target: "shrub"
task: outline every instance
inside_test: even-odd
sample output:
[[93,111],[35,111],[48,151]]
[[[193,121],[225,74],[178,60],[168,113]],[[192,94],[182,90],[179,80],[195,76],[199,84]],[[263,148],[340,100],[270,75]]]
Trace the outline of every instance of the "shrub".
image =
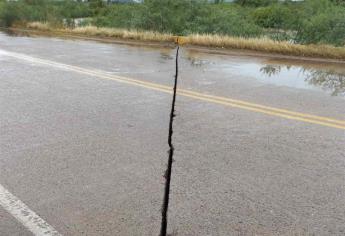
[[0,21],[1,25],[8,27],[12,25],[14,22],[19,21],[25,22],[28,21],[40,21],[44,22],[48,21],[54,24],[61,23],[64,18],[66,22],[72,21],[70,19],[82,17],[90,16],[91,13],[88,7],[88,5],[70,0],[63,1],[59,2],[60,1],[38,0],[27,0],[25,1],[17,1],[1,2],[0,15]]
[[247,37],[260,35],[262,29],[254,23],[251,18],[245,16],[240,10],[240,8],[228,7],[224,5],[219,5],[208,4],[202,1],[174,0],[146,0],[144,4],[116,4],[106,9],[97,16],[94,21],[95,25],[103,27],[116,27],[120,28],[150,30],[167,33],[171,33],[181,35],[186,35],[192,33],[213,33]]
[[285,1],[284,3],[277,0],[237,0],[237,4],[210,4],[208,0],[146,0],[141,4],[132,3],[120,4],[107,4],[102,0],[91,0],[86,3],[72,0],[55,1],[47,0],[28,0],[8,1],[0,0],[0,25],[9,26],[18,21],[24,22],[33,21],[49,22],[49,25],[59,25],[63,24],[74,27],[75,19],[88,17],[88,22],[80,21],[87,25],[90,21],[94,26],[120,28],[134,30],[145,30],[178,35],[199,34],[213,34],[246,37],[259,37],[263,35],[278,40],[303,43],[325,43],[344,46],[345,14],[344,0],[306,0],[302,2]]
[[271,4],[279,2],[276,0],[235,0],[235,2],[243,6],[250,6],[254,7],[267,6]]
[[340,46],[345,46],[345,11],[341,10],[336,10],[331,13],[321,13],[310,18],[304,21],[303,22],[301,28],[298,32],[297,36],[296,41],[300,43],[323,43],[332,44]]
[[142,6],[137,6],[133,4],[115,4],[107,8],[102,9],[98,15],[94,19],[92,22],[95,25],[101,27],[127,28],[128,29],[135,28],[139,28],[141,23],[142,17],[142,9],[141,11]]
[[15,21],[20,21],[23,14],[21,9],[18,4],[10,3],[6,3],[2,2],[1,4],[0,2],[0,24],[3,26],[8,27],[12,25]]
[[248,37],[259,36],[262,32],[261,28],[248,18],[247,18],[238,11],[234,9],[230,8],[231,9],[226,9],[212,8],[209,12],[207,17],[200,17],[197,22],[198,27],[197,28],[197,32],[203,33],[207,33],[227,35]]
[[256,24],[266,28],[283,28],[288,26],[292,18],[293,19],[294,18],[293,13],[289,8],[283,5],[279,4],[275,4],[267,7],[260,7],[254,10],[252,14],[252,16]]

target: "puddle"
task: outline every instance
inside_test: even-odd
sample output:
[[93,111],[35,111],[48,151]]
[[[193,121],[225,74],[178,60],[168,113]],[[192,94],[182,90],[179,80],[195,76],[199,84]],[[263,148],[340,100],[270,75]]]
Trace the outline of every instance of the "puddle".
[[274,61],[265,59],[238,57],[232,56],[210,55],[199,53],[187,52],[184,58],[192,67],[199,67],[200,71],[208,73],[222,73],[225,77],[249,80],[254,80],[260,83],[268,84],[278,86],[283,86],[300,89],[307,89],[326,93],[332,96],[336,96],[345,97],[345,65],[340,63],[339,64],[333,63],[299,63],[291,60],[279,61]]
[[290,66],[272,65],[268,64],[260,68],[261,75],[258,79],[265,82],[270,83],[292,87],[308,89],[308,88],[315,89],[320,89],[328,93],[333,96],[345,96],[345,73],[332,70],[324,70],[313,68],[306,68],[294,66]]

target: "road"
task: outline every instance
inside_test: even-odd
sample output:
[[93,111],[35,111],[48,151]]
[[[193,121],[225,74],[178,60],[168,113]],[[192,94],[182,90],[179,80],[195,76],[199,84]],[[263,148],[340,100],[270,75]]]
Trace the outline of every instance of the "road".
[[[131,46],[85,41],[39,37],[17,37],[0,33],[0,227],[0,236],[53,235],[159,235],[161,208],[165,180],[163,176],[167,161],[167,138],[174,70],[174,48]],[[168,232],[179,235],[345,235],[345,132],[344,65],[237,55],[208,54],[182,47],[173,141],[175,148],[170,199]]]

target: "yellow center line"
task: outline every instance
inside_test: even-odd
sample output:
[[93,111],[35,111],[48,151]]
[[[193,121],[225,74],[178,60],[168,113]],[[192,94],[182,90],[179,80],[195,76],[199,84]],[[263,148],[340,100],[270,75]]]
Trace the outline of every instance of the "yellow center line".
[[[221,105],[234,107],[268,115],[279,117],[287,119],[300,121],[345,130],[345,120],[340,120],[328,117],[319,116],[277,108],[230,98],[206,94],[184,89],[178,89],[178,94],[182,96]],[[0,53],[19,59],[42,64],[58,68],[76,72],[93,76],[104,79],[111,80],[131,85],[138,86],[157,91],[168,93],[172,93],[172,88],[168,86],[160,84],[125,77],[123,76],[111,75],[105,72],[88,69],[76,66],[69,65],[48,60],[33,57],[18,53],[9,52],[0,50]]]
[[332,118],[313,115],[304,113],[296,112],[278,108],[261,105],[244,101],[222,97],[211,95],[198,93],[196,92],[185,90],[181,90],[181,91],[197,96],[201,96],[215,100],[217,100],[234,103],[241,105],[267,110],[280,113],[283,113],[295,116],[299,116],[305,118],[310,118],[312,119],[324,121],[338,124],[345,125],[345,120],[337,120]]

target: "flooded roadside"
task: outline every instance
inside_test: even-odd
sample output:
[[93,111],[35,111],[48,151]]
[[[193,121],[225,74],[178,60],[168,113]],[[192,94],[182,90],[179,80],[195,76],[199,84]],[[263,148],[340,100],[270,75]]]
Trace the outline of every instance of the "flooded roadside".
[[198,68],[204,72],[209,73],[221,73],[232,77],[237,76],[243,78],[250,78],[260,83],[278,86],[282,86],[299,89],[304,89],[316,91],[329,94],[331,96],[345,97],[345,65],[340,63],[320,63],[303,61],[289,60],[282,60],[262,58],[251,58],[249,57],[235,58],[231,56],[217,55],[213,54],[209,55],[202,53],[198,53],[194,51],[188,51],[184,56],[184,60],[188,61],[191,67]]
[[[219,77],[227,78],[232,80],[236,79],[279,87],[286,87],[307,90],[311,90],[316,92],[325,93],[330,96],[334,96],[345,98],[345,67],[343,63],[333,63],[286,59],[274,59],[267,57],[259,57],[228,55],[221,55],[199,52],[193,49],[184,48],[180,61],[183,66],[183,69],[192,73],[202,73],[205,78],[202,82],[205,85],[214,83],[216,78],[212,74],[219,74]],[[167,47],[158,46],[105,44],[97,43],[97,49],[90,46],[94,42],[85,44],[85,53],[90,55],[96,51],[104,54],[104,61],[95,63],[93,59],[85,57],[85,64],[92,59],[93,65],[103,69],[103,67],[111,68],[110,73],[123,74],[133,73],[138,74],[154,74],[169,71],[169,66],[174,58],[174,49]],[[19,32],[7,31],[2,33],[3,37],[18,37],[23,39],[32,37],[28,32]],[[56,44],[56,49],[52,48],[52,53],[59,52],[58,47],[59,42],[66,39],[54,39],[42,36],[33,36],[38,40],[46,39],[53,40]],[[74,42],[80,47],[80,42],[92,42],[88,41],[68,39]],[[110,55],[117,55],[119,60],[115,61]],[[163,66],[158,67],[149,61],[158,63]],[[144,61],[139,58],[144,56],[147,60]],[[198,84],[197,77],[192,80]],[[111,66],[116,63],[117,67]],[[65,55],[58,55],[63,58]],[[0,36],[0,46],[2,45]]]

